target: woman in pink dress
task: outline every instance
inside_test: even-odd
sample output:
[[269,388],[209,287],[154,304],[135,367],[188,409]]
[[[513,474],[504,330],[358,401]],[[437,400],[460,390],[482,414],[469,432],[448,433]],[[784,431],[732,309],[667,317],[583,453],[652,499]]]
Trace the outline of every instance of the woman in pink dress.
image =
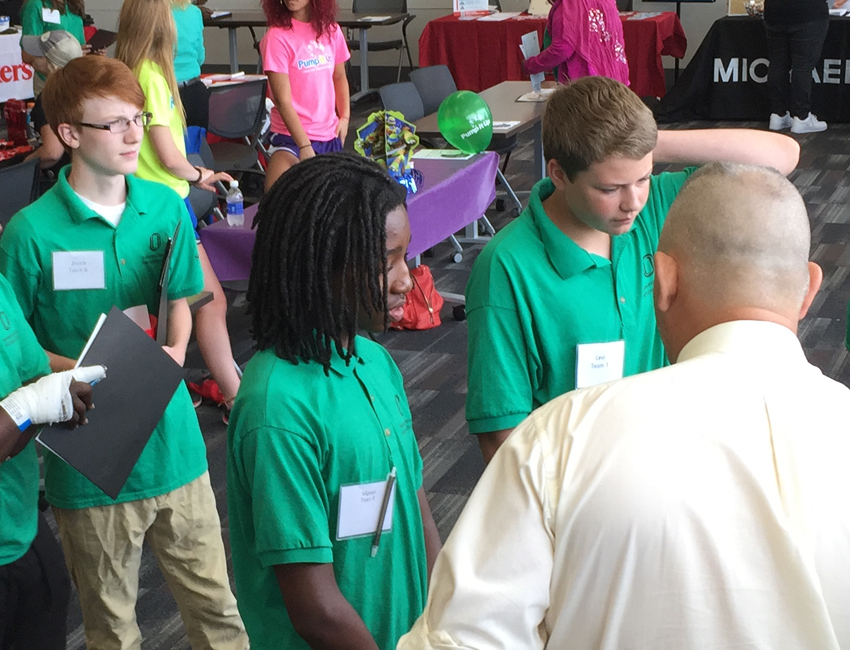
[[629,71],[625,53],[623,31],[615,0],[549,0],[552,6],[547,21],[547,31],[551,37],[551,42],[540,54],[525,61],[525,68],[528,73],[533,74],[558,68],[558,82],[565,83],[584,76],[605,76],[629,85]]

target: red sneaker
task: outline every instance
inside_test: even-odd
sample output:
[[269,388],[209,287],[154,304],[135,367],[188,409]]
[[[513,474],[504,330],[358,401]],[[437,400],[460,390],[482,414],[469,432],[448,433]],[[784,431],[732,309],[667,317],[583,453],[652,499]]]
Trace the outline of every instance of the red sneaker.
[[195,383],[188,383],[188,386],[191,391],[196,394],[211,401],[217,405],[223,405],[225,401],[224,397],[217,383],[212,379],[206,379],[199,384]]

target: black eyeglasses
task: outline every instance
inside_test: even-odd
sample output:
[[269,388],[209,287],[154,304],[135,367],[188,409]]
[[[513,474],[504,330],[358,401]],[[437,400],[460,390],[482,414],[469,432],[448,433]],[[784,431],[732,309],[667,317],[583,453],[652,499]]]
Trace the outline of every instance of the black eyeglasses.
[[80,126],[109,131],[114,134],[119,134],[128,131],[131,123],[138,127],[147,127],[150,123],[152,118],[152,114],[148,112],[142,112],[130,119],[123,118],[115,120],[105,124],[99,124],[79,122]]

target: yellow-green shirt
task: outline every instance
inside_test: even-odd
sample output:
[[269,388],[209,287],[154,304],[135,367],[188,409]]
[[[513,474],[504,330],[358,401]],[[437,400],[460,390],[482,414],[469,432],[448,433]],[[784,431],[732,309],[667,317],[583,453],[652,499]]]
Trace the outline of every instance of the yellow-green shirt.
[[[167,126],[178,149],[185,157],[184,127],[182,117],[175,104],[175,100],[160,66],[147,59],[134,71],[145,95],[144,111],[152,113],[152,117],[149,128],[155,126]],[[176,191],[181,198],[186,198],[189,193],[189,182],[173,175],[162,164],[147,132],[140,149],[136,177],[164,184]]]

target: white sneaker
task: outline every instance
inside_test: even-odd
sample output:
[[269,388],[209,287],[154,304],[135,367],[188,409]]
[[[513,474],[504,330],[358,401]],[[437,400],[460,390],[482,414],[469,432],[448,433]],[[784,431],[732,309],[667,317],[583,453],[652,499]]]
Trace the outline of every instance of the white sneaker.
[[770,114],[769,129],[773,131],[778,131],[792,127],[792,119],[790,112],[786,111],[786,113],[781,116],[775,113]]
[[819,132],[826,130],[828,126],[826,122],[818,120],[811,112],[806,119],[802,120],[796,117],[793,117],[793,123],[791,127],[791,132],[797,134],[801,134]]

